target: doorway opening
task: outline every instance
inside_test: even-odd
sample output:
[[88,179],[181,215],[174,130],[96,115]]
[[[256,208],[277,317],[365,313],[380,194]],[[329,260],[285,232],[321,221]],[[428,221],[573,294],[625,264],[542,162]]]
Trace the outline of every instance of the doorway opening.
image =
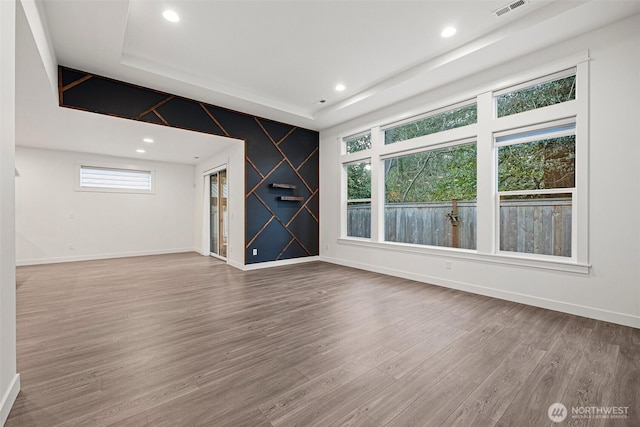
[[227,173],[226,169],[221,169],[209,175],[209,214],[209,226],[209,249],[210,255],[219,258],[226,260],[227,256],[228,232],[228,186]]

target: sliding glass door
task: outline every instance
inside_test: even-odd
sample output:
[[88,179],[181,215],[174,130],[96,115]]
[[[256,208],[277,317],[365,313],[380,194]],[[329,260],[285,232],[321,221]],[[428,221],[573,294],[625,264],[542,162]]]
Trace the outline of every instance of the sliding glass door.
[[220,170],[210,175],[210,254],[225,258],[227,257],[228,223],[228,211],[227,207],[228,203],[227,190],[228,187],[226,170]]

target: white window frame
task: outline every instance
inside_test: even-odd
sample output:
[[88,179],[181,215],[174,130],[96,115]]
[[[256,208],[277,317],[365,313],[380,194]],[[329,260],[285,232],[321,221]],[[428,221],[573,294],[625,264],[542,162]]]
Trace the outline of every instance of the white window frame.
[[[574,187],[530,190],[499,191],[498,186],[499,181],[498,176],[498,152],[500,147],[522,144],[548,139],[576,135],[576,123],[575,118],[565,119],[553,122],[538,124],[534,126],[529,126],[505,132],[494,134],[494,158],[496,174],[495,181],[495,189],[496,193],[495,202],[495,222],[494,226],[496,247],[495,252],[501,255],[510,255],[515,254],[527,258],[552,260],[559,259],[570,260],[577,263],[576,248],[577,250],[577,237],[575,231],[578,224],[578,216],[575,207],[575,201],[577,192],[574,181]],[[571,194],[572,205],[571,230],[571,257],[567,257],[555,255],[535,254],[513,251],[502,250],[499,243],[501,238],[500,229],[501,216],[500,209],[500,200],[501,196],[535,195],[550,195],[553,194]],[[532,131],[564,126],[572,124],[575,126],[571,129],[564,129],[537,136],[533,135],[498,143],[498,139],[504,136],[516,135]]]
[[[370,202],[373,212],[373,206],[372,197],[367,199],[348,199],[348,172],[347,167],[351,165],[362,163],[369,163],[371,167],[370,171],[373,171],[373,166],[371,163],[371,158],[366,157],[361,159],[344,163],[342,164],[341,185],[341,199],[343,202],[341,205],[341,234],[343,238],[358,239],[369,241],[372,239],[371,238],[350,236],[348,234],[348,207],[349,203],[358,202]],[[373,175],[371,178],[371,196],[373,196]],[[373,236],[373,224],[371,224],[370,236]],[[351,154],[358,154],[368,150],[365,150]]]
[[[372,167],[371,216],[371,239],[346,237],[346,169],[342,166],[340,217],[339,244],[363,246],[395,251],[425,254],[453,259],[467,259],[485,262],[575,273],[588,274],[590,269],[588,245],[589,113],[589,51],[582,51],[480,87],[476,91],[463,93],[458,98],[449,98],[425,107],[422,111],[407,111],[378,125],[372,122],[370,126],[372,149],[346,154],[344,139],[368,133],[362,128],[344,133],[345,138],[337,138],[342,145],[340,165],[370,159]],[[575,189],[558,189],[561,193],[572,193],[572,257],[568,257],[500,251],[498,238],[499,226],[499,197],[497,189],[497,149],[494,144],[496,136],[517,133],[532,127],[548,127],[563,120],[575,122],[576,151],[575,166]],[[426,150],[440,146],[455,145],[465,140],[475,140],[477,149],[477,250],[471,250],[400,243],[384,241],[384,159]],[[574,70],[576,77],[575,99],[552,105],[497,118],[495,96],[573,74]],[[477,101],[477,123],[470,125],[391,144],[384,145],[384,129],[391,127],[471,102]]]
[[[89,161],[76,161],[74,169],[75,180],[74,185],[75,191],[82,192],[118,193],[131,194],[156,194],[156,185],[155,168],[148,165],[131,164]],[[81,177],[81,172],[82,168],[91,168],[111,170],[125,170],[149,173],[151,185],[149,189],[144,189],[105,187],[88,187],[82,186]]]

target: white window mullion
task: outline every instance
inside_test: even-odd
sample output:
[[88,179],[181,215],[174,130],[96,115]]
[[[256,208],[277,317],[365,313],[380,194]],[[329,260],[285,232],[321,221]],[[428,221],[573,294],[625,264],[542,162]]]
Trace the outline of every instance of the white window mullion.
[[348,196],[348,172],[346,164],[342,164],[341,171],[340,187],[338,190],[341,197],[342,202],[340,206],[340,226],[339,235],[344,238],[348,236],[348,229],[347,225],[348,219],[348,207],[349,203]]
[[371,141],[372,145],[371,160],[371,240],[375,242],[379,242],[384,240],[384,165],[380,158],[380,152],[384,143],[383,134],[380,127],[374,127],[371,131]]
[[589,172],[589,127],[588,123],[589,113],[589,61],[583,61],[577,65],[576,98],[578,102],[577,108],[576,135],[576,192],[574,196],[574,215],[573,219],[574,239],[574,251],[577,262],[587,264],[589,260],[588,234],[589,194],[588,188]]
[[[493,141],[491,124],[493,119],[493,98],[491,92],[480,94],[477,99],[478,111],[477,160],[477,206],[476,210],[477,224],[492,224],[495,210],[495,184]],[[489,254],[494,252],[494,227],[482,226],[476,226],[477,252]]]

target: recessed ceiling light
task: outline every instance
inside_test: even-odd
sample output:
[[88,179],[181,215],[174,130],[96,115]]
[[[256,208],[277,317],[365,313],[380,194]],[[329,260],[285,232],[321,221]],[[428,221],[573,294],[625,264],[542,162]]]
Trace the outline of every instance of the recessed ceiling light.
[[147,151],[143,149],[137,149],[136,152],[139,153],[144,153]]
[[448,26],[441,32],[441,36],[445,38],[453,36],[457,31],[455,27],[449,26]]
[[151,138],[145,138],[144,137],[143,142],[149,143],[153,143],[155,141]]
[[346,89],[345,85],[341,84],[338,84],[335,88],[336,91],[344,91]]
[[175,11],[171,10],[165,10],[163,13],[163,17],[168,21],[174,23],[179,22],[180,18],[178,14]]

